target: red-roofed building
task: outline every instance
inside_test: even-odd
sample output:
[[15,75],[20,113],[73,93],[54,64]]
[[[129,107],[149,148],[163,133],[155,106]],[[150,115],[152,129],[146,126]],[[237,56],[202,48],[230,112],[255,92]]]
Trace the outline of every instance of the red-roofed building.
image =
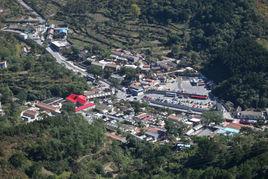
[[175,122],[180,122],[182,119],[182,117],[176,115],[176,114],[172,114],[168,116],[167,119]]
[[88,101],[87,100],[86,96],[74,94],[72,94],[70,95],[65,99],[73,103],[77,103],[84,104]]
[[67,95],[66,100],[67,100],[73,103],[76,103],[78,101],[76,99],[78,95],[74,94],[72,94],[68,96]]
[[230,123],[225,126],[226,127],[239,130],[243,127],[243,125],[234,123]]
[[144,121],[144,122],[147,121],[153,121],[154,119],[154,117],[146,113],[142,113],[140,114],[135,117],[137,120]]
[[75,112],[79,112],[79,111],[91,109],[95,108],[95,104],[90,102],[87,102],[87,97],[82,95],[72,94],[70,95],[67,97],[66,96],[66,100],[76,104],[78,106],[75,108]]
[[190,95],[190,98],[195,99],[204,100],[208,99],[208,96],[206,95]]
[[87,103],[82,106],[78,107],[75,108],[75,112],[78,112],[84,110],[94,109],[95,108],[95,104],[93,103]]
[[77,97],[77,102],[79,102],[80,104],[84,104],[88,101],[87,100],[86,96],[80,95]]

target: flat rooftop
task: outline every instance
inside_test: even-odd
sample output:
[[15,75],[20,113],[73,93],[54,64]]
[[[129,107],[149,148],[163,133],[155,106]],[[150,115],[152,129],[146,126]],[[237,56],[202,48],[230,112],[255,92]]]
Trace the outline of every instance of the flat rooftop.
[[58,47],[63,47],[68,46],[71,44],[69,42],[65,41],[54,41],[50,43],[52,43],[52,44]]

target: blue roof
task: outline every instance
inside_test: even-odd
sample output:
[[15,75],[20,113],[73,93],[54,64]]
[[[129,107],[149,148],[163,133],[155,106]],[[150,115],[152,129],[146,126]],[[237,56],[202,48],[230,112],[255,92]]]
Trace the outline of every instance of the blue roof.
[[239,133],[239,130],[231,128],[227,128],[229,127],[223,129],[226,131],[232,133]]
[[66,28],[60,28],[59,31],[61,33],[66,33],[67,35],[68,29]]

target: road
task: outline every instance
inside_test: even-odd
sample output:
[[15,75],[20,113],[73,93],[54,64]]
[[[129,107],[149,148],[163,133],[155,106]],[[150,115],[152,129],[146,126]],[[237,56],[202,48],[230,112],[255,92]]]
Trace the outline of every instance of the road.
[[5,28],[1,29],[1,31],[7,32],[15,33],[25,36],[23,35],[27,36],[28,35],[22,32],[17,30],[13,30]]
[[[83,69],[78,67],[79,66],[75,66],[72,62],[67,61],[65,57],[63,57],[60,53],[56,52],[54,52],[49,46],[48,48],[47,46],[46,51],[49,53],[54,57],[59,64],[63,64],[66,68],[73,71],[77,73],[79,72],[82,76],[86,76],[87,74],[86,70]],[[28,35],[20,31],[17,30],[5,29],[6,28],[2,29],[2,31],[14,33],[27,36]],[[31,39],[33,40],[38,44],[42,46],[43,45],[40,39]],[[103,82],[104,83],[105,83],[106,86],[107,84],[108,83]]]
[[[88,73],[83,69],[75,65],[71,62],[67,61],[68,60],[59,53],[54,51],[49,47],[47,47],[46,50],[49,53],[55,58],[57,63],[64,65],[67,69],[71,70],[76,73],[80,74],[82,76],[86,76]],[[18,3],[33,14],[35,16],[36,16],[40,23],[45,23],[46,21],[42,16],[35,11],[28,5],[22,0],[17,0]],[[28,35],[24,33],[23,32],[4,28],[5,29],[0,29],[3,31],[15,33],[22,35]],[[100,83],[106,88],[110,88],[110,84],[104,80],[99,80],[99,84]],[[35,38],[32,38],[33,42],[34,41],[41,46],[43,46],[43,44],[40,38],[39,39]]]
[[64,65],[67,69],[74,71],[75,73],[79,73],[83,76],[86,76],[87,74],[86,70],[83,69],[78,67],[79,66],[74,65],[72,62],[66,61],[68,60],[59,53],[54,51],[49,47],[47,47],[46,50],[48,52],[55,58],[57,63]]
[[41,24],[46,22],[47,21],[43,18],[42,17],[42,16],[35,11],[22,0],[18,0],[16,1],[26,9],[31,12],[34,16],[36,16],[39,22],[40,24],[41,22]]

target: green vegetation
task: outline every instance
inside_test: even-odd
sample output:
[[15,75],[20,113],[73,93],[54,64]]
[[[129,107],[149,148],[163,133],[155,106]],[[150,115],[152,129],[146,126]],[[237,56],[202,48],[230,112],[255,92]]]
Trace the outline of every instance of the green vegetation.
[[236,105],[239,105],[245,108],[249,107],[262,108],[268,106],[268,78],[267,74],[268,64],[268,51],[260,45],[255,41],[249,38],[242,38],[244,39],[239,39],[230,44],[229,47],[221,51],[207,67],[206,71],[209,77],[219,83],[214,90],[214,93],[218,96],[231,101],[234,101]]
[[183,151],[177,151],[170,145],[161,145],[138,141],[130,136],[127,144],[109,143],[104,138],[104,128],[102,123],[98,121],[91,125],[86,122],[81,116],[70,113],[69,114],[55,117],[51,117],[44,120],[12,127],[1,129],[0,156],[0,173],[1,178],[7,178],[8,176],[28,178],[41,178],[50,175],[55,177],[66,176],[72,178],[85,178],[108,177],[115,175],[119,178],[229,178],[265,178],[267,174],[266,166],[268,163],[267,131],[263,132],[257,132],[245,130],[242,136],[228,137],[221,136],[210,139],[206,138],[198,138],[194,139],[196,144],[190,149]]
[[[253,44],[257,41],[265,46],[265,40],[258,39],[267,39],[267,31],[268,27],[267,18],[265,18],[267,4],[267,0],[261,0],[257,2],[254,0],[242,1],[224,0],[226,1],[208,0],[170,0],[164,1],[160,0],[138,1],[119,0],[97,1],[93,0],[89,1],[83,0],[76,1],[70,0],[61,0],[44,2],[39,0],[26,0],[49,20],[59,24],[67,24],[71,30],[69,36],[70,41],[76,46],[80,48],[92,49],[97,46],[101,54],[111,48],[117,48],[132,49],[136,51],[145,53],[148,56],[147,61],[156,61],[163,55],[178,58],[182,56],[189,56],[188,60],[183,66],[191,65],[199,69],[203,69],[203,72],[218,83],[214,93],[220,96],[222,99],[231,101],[235,104],[244,107],[267,107],[266,92],[258,92],[263,90],[255,87],[257,86],[251,83],[249,78],[245,76],[241,83],[237,87],[238,71],[233,73],[228,79],[222,78],[222,74],[230,73],[223,67],[219,73],[213,69],[220,69],[223,63],[222,52],[232,48],[233,44],[249,37],[246,43]],[[239,54],[242,61],[248,64],[246,61],[252,61],[253,63],[260,64],[257,58],[248,58],[242,59],[249,54]],[[238,63],[233,62],[234,58],[229,58],[227,63],[234,64],[228,68],[240,68]],[[223,88],[228,90],[227,95],[223,95]],[[248,94],[253,93],[252,97],[248,101]],[[250,53],[248,48],[240,50]],[[246,71],[245,73],[254,73],[254,71]],[[263,79],[267,82],[267,78],[259,76]],[[213,62],[222,60],[222,62],[216,63]]]
[[[26,101],[43,100],[52,97],[64,97],[71,93],[81,93],[87,88],[87,84],[85,80],[71,73],[62,66],[57,64],[54,59],[46,54],[44,50],[29,41],[19,42],[17,38],[7,33],[0,33],[0,57],[1,61],[7,61],[8,69],[1,69],[0,80],[0,93],[2,94],[0,98],[6,114],[6,118],[1,119],[0,123],[6,121],[11,122],[15,122],[21,110],[20,105]],[[22,48],[25,46],[31,47],[31,52],[27,55],[23,54]]]
[[16,18],[20,18],[19,17],[26,14],[24,9],[15,1],[3,0],[1,0],[0,9],[4,10],[3,11],[1,14],[0,12],[0,25],[2,25],[1,22],[4,20]]
[[5,178],[9,176],[21,176],[25,178],[25,176],[33,178],[38,178],[42,176],[42,167],[54,175],[58,175],[70,170],[78,158],[86,154],[94,154],[100,150],[103,145],[104,129],[103,125],[97,121],[93,125],[89,125],[81,116],[69,113],[68,115],[63,115],[55,117],[51,117],[38,122],[20,125],[19,126],[1,129],[0,133],[1,137],[0,174],[1,178]]
[[[93,124],[89,124],[81,116],[68,111],[73,108],[73,104],[68,103],[63,106],[64,114],[27,124],[20,124],[16,120],[20,112],[21,103],[30,100],[40,100],[55,96],[60,96],[64,97],[71,92],[79,93],[87,88],[85,81],[71,73],[58,64],[39,47],[28,41],[20,42],[13,36],[0,32],[0,59],[8,61],[8,69],[1,69],[0,87],[1,99],[7,116],[0,117],[0,178],[73,178],[169,178],[252,178],[261,179],[267,178],[268,152],[268,131],[251,131],[251,129],[241,129],[241,135],[233,136],[216,136],[212,138],[194,137],[191,149],[179,151],[170,144],[163,145],[144,142],[129,136],[126,145],[108,141],[104,138],[105,129],[102,122],[96,120]],[[211,0],[150,0],[146,1],[112,0],[103,1],[97,0],[55,0],[51,1],[33,0],[25,0],[43,15],[50,20],[57,23],[65,23],[71,28],[70,39],[77,47],[88,49],[93,55],[96,51],[99,56],[107,56],[107,49],[115,47],[131,49],[148,54],[149,61],[154,61],[161,56],[166,54],[178,58],[183,55],[190,56],[190,63],[196,67],[203,68],[203,72],[217,83],[213,93],[222,98],[233,102],[245,108],[250,107],[262,108],[268,105],[267,65],[268,54],[266,46],[267,24],[263,16],[257,11],[255,1]],[[183,125],[171,122],[166,124],[169,137],[179,137],[184,129]],[[212,122],[219,123],[223,120],[217,113],[208,112],[203,115],[205,124]],[[4,8],[8,7],[12,13],[16,13],[17,3],[1,0],[1,4]],[[121,74],[125,74],[128,81],[135,78],[137,71],[133,70],[122,69]],[[135,112],[140,112],[144,107],[148,112],[148,105],[131,102]],[[110,73],[97,69],[87,69],[96,75],[104,75],[109,76]],[[21,50],[24,45],[31,47],[31,53],[27,55],[23,54]]]
[[[6,92],[6,94],[10,93],[12,95],[4,95],[4,98],[9,97],[13,95],[23,101],[36,100],[42,100],[54,96],[59,96],[64,97],[72,92],[80,93],[87,88],[86,83],[83,79],[78,77],[71,73],[62,66],[57,64],[54,59],[46,54],[45,51],[34,45],[30,42],[20,43],[17,39],[12,36],[7,34],[1,33],[0,36],[0,60],[6,60],[8,64],[8,68],[1,70],[1,86],[11,90],[11,92]],[[31,47],[31,53],[28,55],[23,55],[22,47],[27,45]],[[36,56],[39,52],[40,56]]]
[[206,125],[213,123],[217,124],[218,125],[222,123],[223,121],[224,123],[224,120],[221,113],[216,111],[208,111],[202,114],[202,122]]

